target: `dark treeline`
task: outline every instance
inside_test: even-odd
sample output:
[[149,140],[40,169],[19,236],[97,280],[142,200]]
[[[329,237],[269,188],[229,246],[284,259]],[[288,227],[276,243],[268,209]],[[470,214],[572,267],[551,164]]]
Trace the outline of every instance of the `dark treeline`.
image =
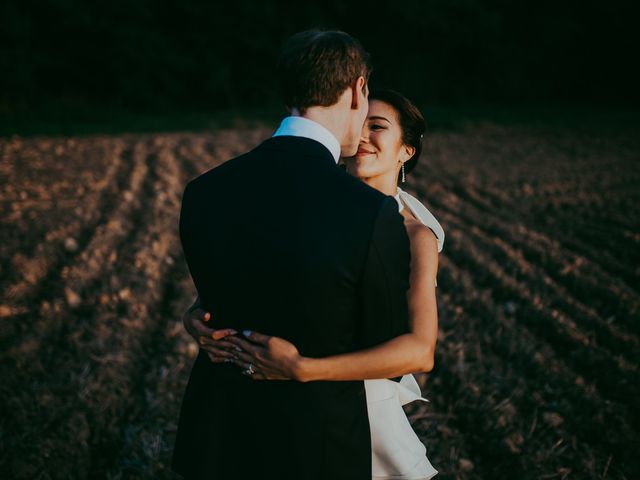
[[48,108],[118,108],[139,113],[166,110],[202,111],[219,109],[272,107],[280,103],[274,79],[275,58],[284,39],[292,33],[315,26],[342,29],[359,38],[374,57],[374,83],[396,87],[421,103],[437,104],[487,103],[509,104],[637,105],[639,79],[633,68],[637,33],[631,2],[548,0],[401,0],[360,3],[332,0],[310,3],[283,1],[229,1],[221,3],[210,0],[116,0],[92,2],[76,0],[8,0],[0,8],[0,112],[6,114]]

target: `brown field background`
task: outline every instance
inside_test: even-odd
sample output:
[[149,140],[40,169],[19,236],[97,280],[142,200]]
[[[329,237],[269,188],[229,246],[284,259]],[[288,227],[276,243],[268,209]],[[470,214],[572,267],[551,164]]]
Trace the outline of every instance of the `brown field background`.
[[[639,441],[640,347],[640,136],[635,128],[609,130],[498,125],[477,122],[455,130],[430,133],[421,166],[409,177],[408,190],[422,199],[443,225],[447,238],[440,258],[438,297],[441,329],[434,372],[419,377],[429,404],[408,406],[407,412],[442,479],[640,479]],[[174,478],[169,468],[181,398],[197,347],[184,331],[179,317],[195,295],[180,249],[176,228],[181,194],[188,179],[248,149],[272,132],[268,127],[247,127],[206,132],[57,138],[45,137],[0,139],[1,216],[2,222],[0,288],[0,478]]]

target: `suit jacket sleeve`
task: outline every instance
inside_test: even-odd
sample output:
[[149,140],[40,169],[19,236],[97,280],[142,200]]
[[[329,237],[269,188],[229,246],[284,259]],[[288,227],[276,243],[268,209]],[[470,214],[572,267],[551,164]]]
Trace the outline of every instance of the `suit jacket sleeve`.
[[409,286],[410,262],[410,250],[409,241],[402,217],[399,213],[397,202],[392,198],[386,198],[378,213],[373,230],[361,283],[360,299],[361,313],[360,336],[363,348],[373,346],[410,331],[408,314],[407,293]]
[[185,256],[189,246],[187,243],[189,236],[191,225],[191,216],[192,216],[190,200],[190,183],[188,183],[183,191],[179,221],[179,235]]
[[184,256],[192,278],[194,278],[194,273],[193,269],[195,266],[191,258],[195,255],[197,237],[195,234],[198,225],[196,212],[197,204],[193,199],[193,186],[191,181],[186,186],[183,193],[179,221],[179,235]]

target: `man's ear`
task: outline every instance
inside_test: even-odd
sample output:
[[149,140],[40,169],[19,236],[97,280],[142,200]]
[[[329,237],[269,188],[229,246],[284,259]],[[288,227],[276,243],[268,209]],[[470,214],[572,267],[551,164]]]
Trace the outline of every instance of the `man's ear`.
[[361,76],[352,83],[351,87],[352,96],[351,109],[355,110],[359,108],[362,102],[367,100],[367,85],[365,80],[363,76]]

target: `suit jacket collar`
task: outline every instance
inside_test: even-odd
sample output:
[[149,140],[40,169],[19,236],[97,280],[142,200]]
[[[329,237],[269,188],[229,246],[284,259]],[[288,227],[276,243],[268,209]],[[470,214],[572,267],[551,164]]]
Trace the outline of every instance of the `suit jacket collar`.
[[326,161],[335,166],[336,162],[331,152],[320,142],[309,138],[294,136],[282,135],[284,136],[274,136],[264,141],[258,148],[272,150],[277,150],[299,154],[301,156],[311,156],[321,158]]

